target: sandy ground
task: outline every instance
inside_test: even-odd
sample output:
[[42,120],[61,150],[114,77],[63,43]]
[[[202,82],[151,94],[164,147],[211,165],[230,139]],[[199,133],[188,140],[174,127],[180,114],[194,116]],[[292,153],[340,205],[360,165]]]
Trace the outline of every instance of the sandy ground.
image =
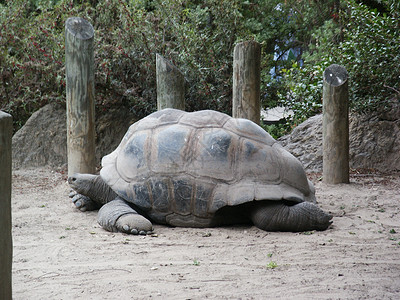
[[349,185],[326,185],[318,180],[318,175],[311,176],[316,185],[319,205],[334,215],[332,227],[325,232],[281,233],[270,233],[248,226],[203,229],[156,227],[154,236],[132,236],[104,231],[96,222],[96,212],[83,213],[74,208],[68,197],[69,188],[66,183],[66,175],[44,169],[18,170],[13,172],[13,196],[12,200],[14,253],[13,272],[13,299],[289,299],[400,299],[400,175],[354,174]]

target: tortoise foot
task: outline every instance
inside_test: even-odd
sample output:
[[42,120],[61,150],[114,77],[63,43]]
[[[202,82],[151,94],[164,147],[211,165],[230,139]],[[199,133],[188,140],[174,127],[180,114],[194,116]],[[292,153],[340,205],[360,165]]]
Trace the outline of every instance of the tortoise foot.
[[153,228],[152,227],[152,223],[141,215],[134,213],[130,214],[127,214],[122,216],[118,219],[116,223],[116,227],[118,231],[130,234],[137,235],[145,235],[152,232]]
[[78,193],[76,191],[72,191],[69,195],[76,208],[83,212],[95,210],[99,208],[99,205],[88,197]]
[[152,231],[152,223],[147,219],[141,215],[136,212],[128,203],[121,199],[118,198],[102,206],[98,214],[98,223],[105,229],[111,232],[120,232],[137,235],[138,234],[144,235]]

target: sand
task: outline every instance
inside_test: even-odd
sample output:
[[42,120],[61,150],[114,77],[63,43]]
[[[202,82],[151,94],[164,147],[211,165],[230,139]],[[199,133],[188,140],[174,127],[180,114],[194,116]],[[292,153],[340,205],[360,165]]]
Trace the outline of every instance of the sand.
[[17,299],[400,299],[400,174],[367,174],[356,172],[352,175],[350,184],[327,185],[318,180],[320,175],[309,174],[316,186],[319,205],[334,215],[333,224],[328,230],[297,233],[265,232],[253,226],[239,226],[207,229],[175,228],[155,225],[153,236],[136,236],[106,232],[96,223],[97,212],[83,213],[74,208],[68,197],[69,190],[65,174],[46,169],[14,170],[12,199],[14,255],[13,268],[13,297]]

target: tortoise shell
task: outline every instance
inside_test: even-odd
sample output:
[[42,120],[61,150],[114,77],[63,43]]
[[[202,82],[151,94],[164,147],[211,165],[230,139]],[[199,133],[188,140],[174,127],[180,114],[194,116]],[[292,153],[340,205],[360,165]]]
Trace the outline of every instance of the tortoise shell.
[[259,126],[247,119],[236,119],[222,113],[208,110],[193,112],[186,112],[174,109],[167,109],[153,113],[131,125],[118,147],[110,154],[102,158],[101,177],[119,196],[144,212],[155,221],[161,223],[170,223],[167,218],[176,215],[199,219],[211,219],[217,210],[225,206],[233,206],[256,200],[286,200],[295,203],[306,201],[315,202],[314,188],[307,178],[301,163],[281,146],[266,132]]

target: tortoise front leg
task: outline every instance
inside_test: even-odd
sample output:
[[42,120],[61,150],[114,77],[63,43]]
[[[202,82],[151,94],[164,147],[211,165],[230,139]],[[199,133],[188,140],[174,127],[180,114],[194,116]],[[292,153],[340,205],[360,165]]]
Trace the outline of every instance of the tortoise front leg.
[[88,197],[81,194],[75,191],[71,191],[69,195],[69,196],[76,207],[78,209],[83,212],[87,211],[98,210],[101,205]]
[[152,231],[152,223],[147,219],[141,215],[136,212],[129,204],[120,198],[116,198],[116,199],[107,203],[100,208],[98,215],[98,223],[106,230],[112,232],[121,232],[135,235],[140,234],[144,235]]

